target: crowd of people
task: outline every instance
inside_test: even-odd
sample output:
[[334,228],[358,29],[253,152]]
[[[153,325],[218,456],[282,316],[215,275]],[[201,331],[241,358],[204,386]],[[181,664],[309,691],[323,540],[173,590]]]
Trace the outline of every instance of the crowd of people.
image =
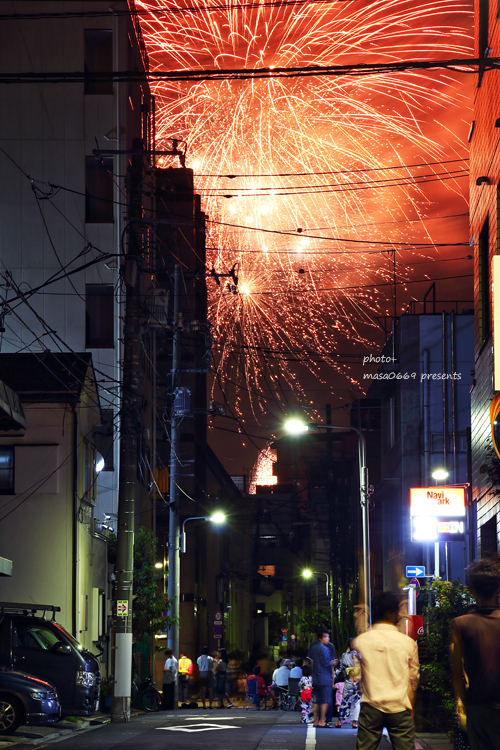
[[[320,728],[339,728],[348,723],[357,731],[356,750],[377,750],[385,728],[394,750],[415,750],[413,704],[419,678],[419,661],[417,643],[397,628],[400,600],[387,591],[380,595],[372,604],[372,627],[353,638],[339,660],[327,629],[320,629],[305,658],[279,659],[271,677],[265,660],[255,666],[252,672],[242,679],[257,711],[270,700],[272,708],[278,709],[284,698],[295,697],[294,705],[300,704],[302,722]],[[500,563],[497,557],[476,561],[468,568],[469,586],[477,602],[465,615],[452,620],[452,670],[456,699],[455,747],[459,750],[500,750],[500,610],[498,606],[500,587]],[[206,646],[197,660],[200,676],[202,707],[211,709],[215,695],[219,708],[234,706],[228,694],[229,659],[225,648],[220,648],[215,656],[211,656]],[[183,653],[178,661],[167,649],[164,670],[162,709],[174,709],[175,680],[179,680],[179,697],[187,702],[194,663]],[[337,721],[333,723],[334,705]]]

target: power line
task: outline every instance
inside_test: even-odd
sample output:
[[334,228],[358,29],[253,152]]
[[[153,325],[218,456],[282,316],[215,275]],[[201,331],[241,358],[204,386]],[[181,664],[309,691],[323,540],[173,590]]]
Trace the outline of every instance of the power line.
[[[415,70],[451,70],[458,73],[470,74],[483,73],[500,68],[500,57],[490,58],[457,58],[445,60],[426,60],[391,63],[362,63],[347,65],[281,67],[269,68],[211,69],[201,69],[178,71],[154,71],[149,73],[138,71],[109,71],[91,74],[92,80],[102,82],[130,82],[189,81],[197,82],[209,80],[213,81],[275,79],[304,77],[347,76],[352,78],[379,75],[386,75],[403,73]],[[44,82],[49,83],[83,83],[89,79],[89,74],[82,71],[54,71],[36,72],[0,73],[0,84]]]

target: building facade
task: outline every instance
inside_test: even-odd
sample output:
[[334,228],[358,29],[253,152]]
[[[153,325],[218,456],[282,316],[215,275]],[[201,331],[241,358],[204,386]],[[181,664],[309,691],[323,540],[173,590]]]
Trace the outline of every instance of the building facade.
[[[473,496],[477,514],[477,547],[479,556],[499,550],[499,522],[500,500],[497,488],[496,464],[499,459],[493,448],[490,409],[493,400],[500,390],[500,382],[494,371],[500,366],[499,354],[496,350],[496,324],[499,306],[494,304],[498,288],[498,276],[495,290],[495,268],[500,249],[500,156],[498,152],[500,92],[500,72],[495,69],[490,71],[480,71],[476,78],[473,117],[469,136],[470,144],[470,222],[471,244],[474,248],[475,359],[471,399],[472,411],[472,474]],[[485,59],[497,55],[500,42],[500,29],[496,4],[487,0],[475,0],[475,57]]]

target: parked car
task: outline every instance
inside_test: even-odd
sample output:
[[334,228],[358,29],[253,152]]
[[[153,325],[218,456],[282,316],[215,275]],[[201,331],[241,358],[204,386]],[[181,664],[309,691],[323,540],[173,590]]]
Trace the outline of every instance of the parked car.
[[[96,657],[80,645],[75,638],[53,619],[60,607],[26,604],[0,603],[0,666],[18,669],[55,685],[60,703],[62,716],[71,715],[91,716],[97,709],[99,704],[100,670]],[[52,620],[45,619],[47,612],[52,612]],[[43,612],[40,617],[36,612]]]
[[18,671],[2,668],[0,672],[0,734],[11,734],[21,725],[42,725],[55,723],[60,720],[61,711],[55,687],[49,683]]

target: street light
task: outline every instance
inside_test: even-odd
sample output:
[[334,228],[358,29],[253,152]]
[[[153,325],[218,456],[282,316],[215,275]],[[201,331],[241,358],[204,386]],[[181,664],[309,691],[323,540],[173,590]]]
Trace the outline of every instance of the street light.
[[433,471],[431,476],[436,480],[443,480],[443,481],[447,479],[449,475],[449,472],[445,469],[437,469]]
[[355,431],[358,436],[358,456],[359,470],[360,502],[362,513],[363,566],[364,570],[364,596],[365,614],[371,626],[371,613],[370,609],[371,591],[369,524],[368,474],[366,464],[366,440],[364,435],[358,428],[350,426],[312,423],[306,424],[295,418],[287,421],[284,426],[289,434],[297,435],[317,429],[321,427],[326,429]]
[[226,521],[226,514],[220,511],[217,511],[210,516],[206,516],[192,517],[185,519],[182,526],[182,530],[180,536],[180,552],[185,554],[186,550],[186,537],[185,526],[187,522],[197,520],[202,520],[209,521],[216,525],[223,525]]
[[310,569],[306,568],[301,573],[302,577],[307,580],[311,579],[315,575],[324,575],[326,578],[326,596],[328,597],[330,593],[330,577],[328,573],[320,571],[318,572],[314,572]]

